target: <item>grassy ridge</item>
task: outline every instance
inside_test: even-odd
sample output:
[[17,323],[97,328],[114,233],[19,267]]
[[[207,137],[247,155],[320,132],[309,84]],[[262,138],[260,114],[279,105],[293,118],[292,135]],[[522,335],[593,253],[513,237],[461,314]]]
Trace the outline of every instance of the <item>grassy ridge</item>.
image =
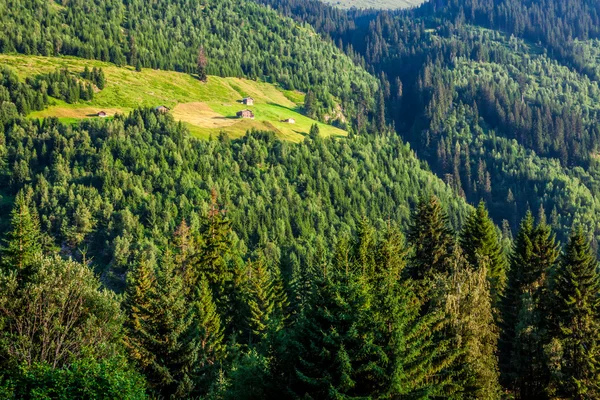
[[[148,69],[137,72],[132,67],[118,67],[112,64],[69,57],[60,58],[16,55],[0,55],[0,63],[10,66],[22,79],[35,74],[53,71],[59,68],[67,68],[73,72],[81,72],[84,68],[101,67],[106,75],[106,87],[95,95],[93,101],[70,104],[57,100],[47,109],[29,115],[33,118],[56,116],[69,123],[83,118],[94,117],[97,112],[104,111],[109,115],[128,112],[136,107],[154,107],[162,104],[172,109],[173,117],[188,124],[192,134],[205,138],[224,130],[232,137],[239,137],[252,128],[274,130],[280,138],[292,141],[300,141],[309,132],[311,125],[317,122],[299,113],[305,96],[298,92],[283,91],[271,84],[236,78],[223,78],[210,76],[207,83],[202,83],[189,74]],[[346,131],[318,122],[321,133],[326,136],[346,136]],[[236,112],[246,108],[251,108],[257,117],[253,120],[242,120],[235,118]],[[252,96],[255,100],[255,106],[245,106],[239,101],[246,96]],[[292,125],[280,121],[293,117],[297,122]]]

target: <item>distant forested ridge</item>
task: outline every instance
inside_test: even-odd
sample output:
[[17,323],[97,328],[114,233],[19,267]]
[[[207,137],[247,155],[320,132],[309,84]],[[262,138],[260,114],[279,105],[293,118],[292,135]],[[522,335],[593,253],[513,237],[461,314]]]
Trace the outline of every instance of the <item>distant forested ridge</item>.
[[429,2],[414,10],[393,12],[372,10],[344,12],[315,1],[262,1],[301,21],[307,21],[365,68],[380,77],[387,107],[386,115],[422,158],[428,160],[433,170],[472,203],[484,198],[497,224],[505,222],[514,230],[528,209],[544,208],[546,216],[564,241],[572,224],[581,224],[598,239],[600,232],[598,213],[598,169],[597,156],[599,148],[597,64],[598,4],[589,1],[502,2]]

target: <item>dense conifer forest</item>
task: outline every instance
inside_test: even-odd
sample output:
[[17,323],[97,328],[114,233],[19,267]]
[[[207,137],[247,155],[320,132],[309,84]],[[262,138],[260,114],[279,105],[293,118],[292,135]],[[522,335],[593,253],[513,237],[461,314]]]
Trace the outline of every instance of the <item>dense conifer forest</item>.
[[303,113],[317,120],[341,106],[348,137],[322,137],[316,124],[299,144],[278,139],[273,132],[253,130],[233,141],[224,131],[204,141],[193,137],[184,124],[158,109],[138,108],[127,114],[66,123],[55,118],[35,119],[28,115],[53,103],[85,104],[107,84],[103,69],[64,70],[26,77],[8,66],[0,66],[0,373],[0,399],[133,399],[156,398],[260,399],[588,399],[600,398],[600,278],[598,270],[600,113],[600,4],[591,0],[468,0],[434,1],[406,11],[340,10],[313,0],[109,0],[0,0],[0,52],[109,61],[121,67],[175,70],[205,82],[212,75],[250,78],[305,92]]

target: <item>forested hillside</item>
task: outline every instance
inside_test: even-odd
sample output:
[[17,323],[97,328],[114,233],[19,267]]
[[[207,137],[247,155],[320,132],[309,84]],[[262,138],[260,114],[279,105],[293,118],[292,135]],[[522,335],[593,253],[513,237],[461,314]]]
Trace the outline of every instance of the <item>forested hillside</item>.
[[298,20],[307,21],[361,64],[381,78],[387,105],[387,116],[394,121],[397,129],[423,159],[428,160],[433,170],[472,203],[485,199],[495,221],[501,225],[505,219],[514,232],[528,209],[536,210],[542,206],[550,223],[564,241],[572,225],[581,225],[597,239],[599,234],[597,173],[598,129],[598,85],[596,79],[596,42],[590,39],[597,37],[597,3],[584,1],[566,2],[451,2],[443,6],[437,2],[428,2],[417,10],[404,12],[352,11],[346,13],[326,6],[316,1],[266,0],[270,4]]
[[377,82],[329,44],[320,40],[309,27],[299,25],[249,1],[218,0],[212,1],[162,0],[156,2],[112,0],[107,1],[3,0],[0,4],[0,53],[13,52],[38,55],[69,55],[112,62],[118,64],[197,73],[198,50],[202,49],[207,59],[206,72],[211,75],[257,79],[280,83],[285,89],[312,90],[325,110],[332,111],[336,97],[343,103],[348,115],[356,115],[359,119],[374,107],[373,94],[377,89]]
[[[410,11],[340,10],[312,0],[259,0],[270,7],[247,0],[94,0],[0,0],[0,53],[0,110],[0,395],[0,399],[197,398],[216,399],[592,399],[600,397],[600,279],[597,258],[600,229],[600,171],[598,7],[594,1],[433,1]],[[174,110],[156,108],[154,103],[211,102],[218,108],[243,94],[240,84],[257,92],[257,107],[273,107],[274,91],[311,125],[296,142],[281,140],[274,131],[253,129],[235,139],[222,131],[196,138]],[[99,118],[39,118],[54,109],[106,105],[110,99],[128,103]],[[325,135],[334,125],[346,127],[348,136]]]

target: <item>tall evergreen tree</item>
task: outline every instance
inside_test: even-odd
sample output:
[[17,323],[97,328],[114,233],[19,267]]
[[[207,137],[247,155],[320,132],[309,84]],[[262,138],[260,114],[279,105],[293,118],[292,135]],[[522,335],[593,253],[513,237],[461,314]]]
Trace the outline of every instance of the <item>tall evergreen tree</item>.
[[26,280],[28,276],[32,274],[32,269],[35,263],[35,257],[40,255],[42,250],[41,245],[41,236],[39,222],[37,215],[29,206],[28,201],[23,191],[20,191],[15,198],[15,204],[11,213],[11,228],[5,240],[5,244],[2,250],[2,264],[4,268],[17,270],[19,280]]
[[128,350],[130,357],[143,369],[147,368],[153,361],[154,356],[146,346],[152,339],[151,335],[151,331],[153,323],[152,319],[153,315],[152,292],[155,286],[155,274],[154,267],[150,261],[146,259],[142,259],[132,271],[128,274],[124,305],[127,313],[127,318],[125,324],[125,344]]
[[524,277],[525,271],[531,268],[533,258],[534,220],[532,213],[528,211],[522,221],[513,246],[513,250],[510,259],[510,267],[507,277],[507,287],[502,300],[502,329],[500,339],[500,361],[503,383],[508,384],[511,367],[512,349],[515,336],[515,329],[521,306],[521,298],[524,291]]
[[414,279],[430,278],[434,273],[449,273],[455,240],[446,214],[442,208],[438,199],[434,195],[427,198],[422,198],[413,214],[407,237],[409,243],[413,249],[413,253],[409,259],[408,274]]
[[194,321],[196,311],[187,301],[183,287],[182,279],[177,270],[171,253],[168,249],[156,271],[153,285],[150,290],[146,288],[151,281],[147,266],[141,266],[132,281],[133,287],[128,290],[128,310],[129,315],[128,332],[130,347],[139,346],[136,350],[140,355],[138,362],[152,389],[158,394],[165,397],[184,397],[190,394],[194,386],[193,375],[198,358],[200,345],[197,325]]
[[[545,222],[542,217],[533,232],[531,257],[522,269],[520,297],[516,303],[518,313],[514,322],[513,330],[514,334],[512,344],[508,346],[511,350],[509,367],[512,386],[516,396],[522,399],[544,398],[546,389],[550,378],[548,369],[544,361],[544,351],[543,347],[547,339],[546,318],[548,314],[546,298],[548,298],[547,283],[547,277],[559,256],[558,246],[549,226]],[[503,325],[509,333],[509,326]],[[511,284],[509,279],[509,289]]]
[[598,274],[598,264],[595,256],[580,227],[571,236],[557,268],[552,276],[549,314],[551,342],[548,347],[551,374],[551,396],[579,399],[596,398],[600,397],[600,296],[600,278]]
[[295,348],[299,359],[295,362],[296,382],[293,386],[294,391],[299,397],[328,398],[360,396],[372,396],[385,390],[385,375],[387,359],[380,343],[377,343],[377,331],[373,323],[371,302],[372,294],[368,287],[357,274],[336,271],[333,277],[320,278],[314,291],[314,295],[294,331]]
[[441,292],[436,296],[446,316],[446,330],[459,354],[457,361],[452,367],[452,385],[458,398],[487,399],[500,399],[499,371],[497,355],[498,329],[495,323],[485,262],[481,264],[479,269],[472,269],[458,253],[455,258],[455,265],[449,278],[444,280],[438,284]]
[[497,306],[506,284],[506,275],[507,261],[501,243],[501,239],[496,227],[489,217],[483,200],[471,214],[467,220],[460,234],[460,245],[469,264],[478,270],[485,263],[488,272],[488,276],[491,286],[491,292],[493,304]]
[[285,310],[288,305],[287,297],[280,276],[276,270],[269,270],[262,259],[260,258],[250,266],[249,292],[248,295],[248,305],[249,313],[248,317],[249,335],[249,343],[255,343],[266,339],[269,333],[276,332],[282,328],[285,317]]
[[211,203],[206,224],[202,233],[202,240],[195,263],[195,275],[192,282],[197,281],[201,275],[205,276],[217,301],[224,299],[226,281],[231,280],[231,273],[227,261],[227,257],[231,250],[231,242],[230,238],[231,226],[231,222],[225,217],[223,211],[218,207],[216,190],[213,189],[211,193]]
[[221,319],[216,309],[210,288],[206,279],[202,277],[199,282],[196,294],[196,300],[193,306],[195,310],[196,323],[198,326],[199,350],[198,358],[195,368],[196,381],[197,381],[195,392],[201,394],[206,394],[213,382],[217,378],[226,350],[224,342],[224,330],[221,324]]

